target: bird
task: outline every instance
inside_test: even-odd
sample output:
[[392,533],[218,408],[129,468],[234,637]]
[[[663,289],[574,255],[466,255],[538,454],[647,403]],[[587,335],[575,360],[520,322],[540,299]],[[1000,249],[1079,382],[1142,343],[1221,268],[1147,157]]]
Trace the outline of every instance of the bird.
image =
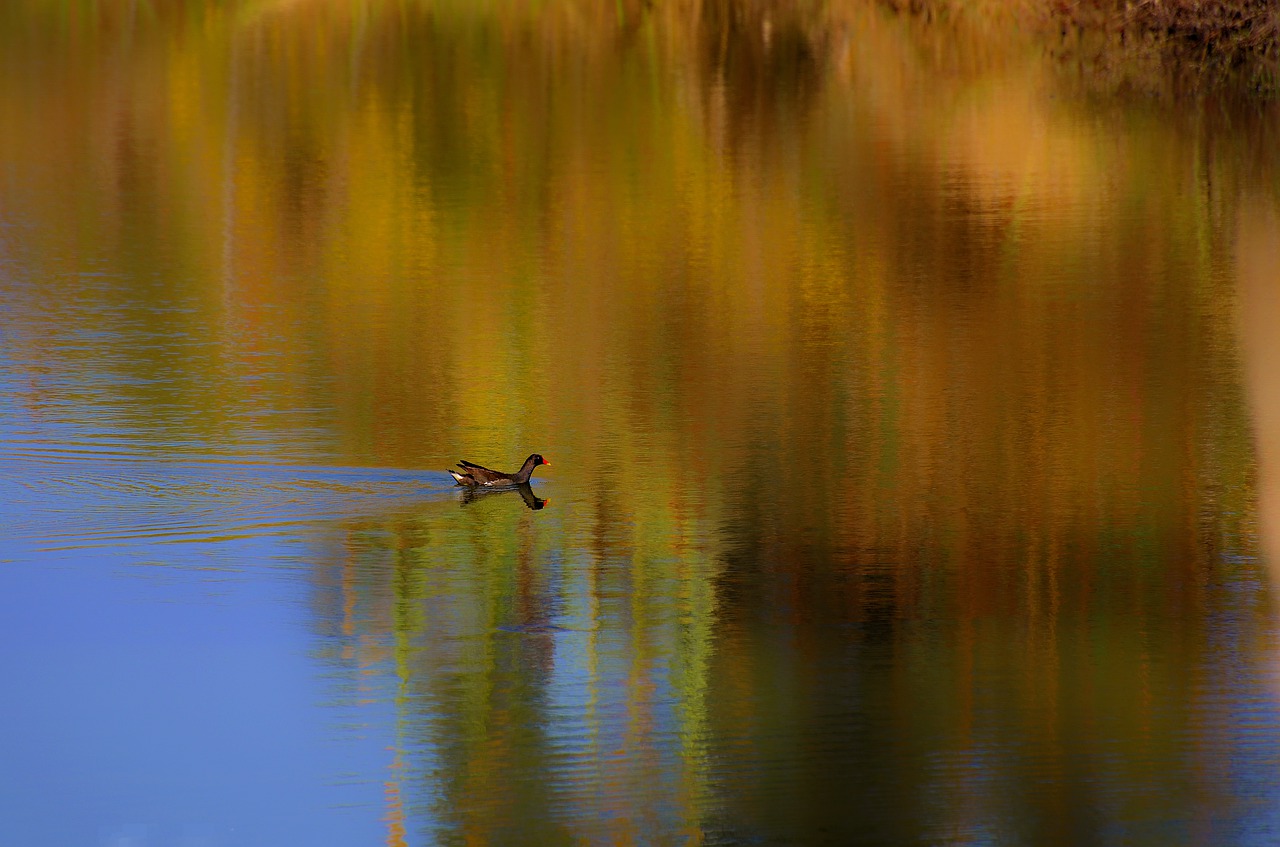
[[489,487],[508,487],[528,484],[532,472],[538,465],[549,465],[542,455],[535,453],[527,458],[518,472],[511,474],[489,469],[464,460],[459,462],[461,472],[450,469],[448,471],[458,485],[472,487],[482,486]]

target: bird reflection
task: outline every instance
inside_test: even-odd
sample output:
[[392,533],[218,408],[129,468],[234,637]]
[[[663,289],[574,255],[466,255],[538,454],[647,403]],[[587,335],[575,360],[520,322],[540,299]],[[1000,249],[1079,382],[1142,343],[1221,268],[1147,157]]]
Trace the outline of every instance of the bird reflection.
[[540,498],[535,495],[530,485],[526,483],[497,489],[489,489],[474,487],[465,488],[462,493],[461,504],[465,506],[484,498],[514,491],[519,493],[525,504],[530,510],[542,510],[549,502],[549,498]]

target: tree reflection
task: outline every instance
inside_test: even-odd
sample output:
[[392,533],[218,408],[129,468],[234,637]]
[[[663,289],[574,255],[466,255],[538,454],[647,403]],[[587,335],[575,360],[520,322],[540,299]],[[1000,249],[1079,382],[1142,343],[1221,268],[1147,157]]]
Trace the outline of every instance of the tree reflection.
[[[1229,734],[1233,708],[1259,697],[1252,672],[1266,610],[1253,580],[1253,456],[1236,346],[1229,193],[1259,142],[1179,134],[1141,110],[1120,115],[1056,100],[1041,64],[938,68],[907,27],[866,8],[831,28],[796,4],[527,4],[509,13],[409,2],[223,5],[165,4],[123,50],[113,11],[92,25],[0,31],[2,62],[48,69],[36,97],[16,72],[0,75],[0,157],[11,164],[0,213],[41,225],[4,245],[11,322],[4,353],[34,377],[17,402],[40,406],[62,379],[130,437],[165,448],[308,450],[356,466],[438,467],[460,453],[503,455],[537,442],[581,470],[557,489],[557,508],[534,517],[504,495],[463,491],[461,501],[343,527],[339,541],[317,539],[313,567],[317,637],[353,701],[394,701],[402,742],[389,818],[395,839],[419,820],[434,841],[530,842],[659,840],[1075,843],[1144,836],[1172,813],[1175,842],[1198,817],[1246,819],[1248,791],[1218,783],[1234,756],[1258,755]],[[527,485],[517,492],[530,511],[547,505]]]

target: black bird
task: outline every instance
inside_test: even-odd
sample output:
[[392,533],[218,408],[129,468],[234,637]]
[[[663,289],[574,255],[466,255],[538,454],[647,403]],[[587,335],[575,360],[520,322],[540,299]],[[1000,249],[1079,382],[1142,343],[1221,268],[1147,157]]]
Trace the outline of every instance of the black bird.
[[458,485],[473,487],[479,486],[492,487],[510,487],[527,484],[533,471],[538,465],[550,465],[541,455],[534,453],[527,458],[519,471],[515,475],[489,469],[464,460],[460,462],[461,472],[449,469],[450,473]]

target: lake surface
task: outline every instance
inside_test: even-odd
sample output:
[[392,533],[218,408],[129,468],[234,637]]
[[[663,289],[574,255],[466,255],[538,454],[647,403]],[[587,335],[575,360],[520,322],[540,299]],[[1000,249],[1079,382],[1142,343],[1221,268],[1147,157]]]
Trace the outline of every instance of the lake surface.
[[[19,0],[0,9],[0,830],[3,845],[850,844],[1271,844],[1280,830],[1280,668],[1270,570],[1280,523],[1280,239],[1273,108],[1144,96],[1047,55],[862,7],[837,12],[712,3],[53,3]],[[533,451],[546,455],[528,500],[513,492],[462,497],[444,470],[461,458],[512,471]]]

